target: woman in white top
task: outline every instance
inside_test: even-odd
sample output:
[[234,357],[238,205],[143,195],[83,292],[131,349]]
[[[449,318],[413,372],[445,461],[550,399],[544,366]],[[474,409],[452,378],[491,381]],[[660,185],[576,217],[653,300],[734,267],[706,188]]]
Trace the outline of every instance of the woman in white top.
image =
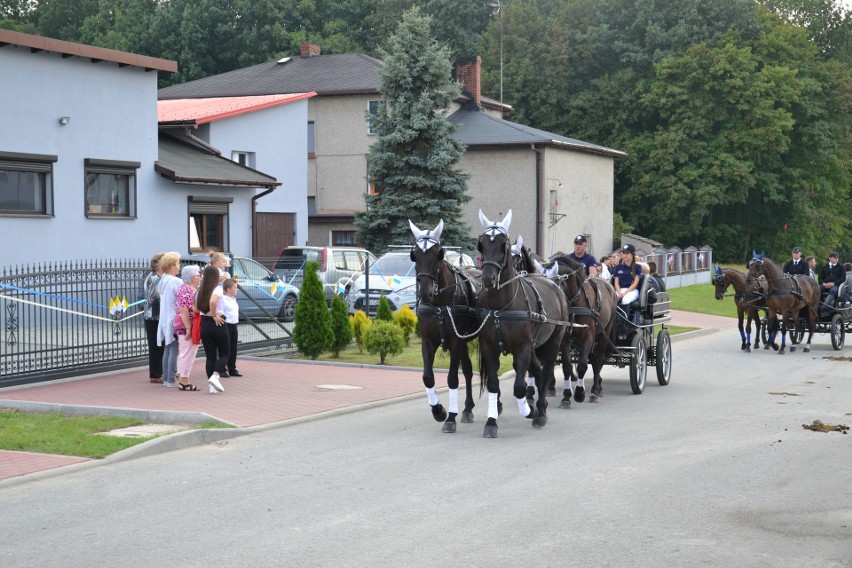
[[201,285],[198,290],[197,307],[202,317],[201,324],[201,341],[205,351],[206,359],[206,368],[210,393],[224,392],[219,377],[224,373],[229,353],[229,339],[224,319],[223,290],[219,282],[219,269],[215,266],[209,265],[204,268]]
[[176,276],[180,269],[180,254],[176,252],[167,252],[160,258],[160,266],[163,274],[158,283],[157,287],[160,298],[160,310],[157,334],[157,346],[164,346],[162,363],[163,373],[163,385],[170,388],[178,388],[175,381],[178,350],[178,344],[175,337],[174,322],[176,314],[176,298],[177,292],[182,285],[182,280]]

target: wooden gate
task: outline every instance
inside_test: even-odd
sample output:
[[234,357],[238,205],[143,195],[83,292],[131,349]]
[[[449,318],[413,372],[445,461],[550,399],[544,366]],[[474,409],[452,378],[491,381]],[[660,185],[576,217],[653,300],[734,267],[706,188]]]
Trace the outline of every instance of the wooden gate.
[[257,212],[255,216],[255,224],[253,234],[254,241],[252,257],[271,269],[273,264],[283,249],[294,244],[295,234],[295,213],[265,213]]

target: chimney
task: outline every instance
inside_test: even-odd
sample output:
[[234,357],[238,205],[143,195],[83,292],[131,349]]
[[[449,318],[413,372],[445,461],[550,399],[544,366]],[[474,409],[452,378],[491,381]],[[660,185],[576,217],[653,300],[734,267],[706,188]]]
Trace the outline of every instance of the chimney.
[[470,98],[472,103],[479,106],[481,101],[480,80],[481,60],[481,56],[471,56],[467,57],[458,58],[455,63],[455,74],[456,78],[462,85],[462,93]]
[[321,54],[321,50],[320,46],[309,42],[301,42],[300,47],[301,57],[309,57],[318,56]]

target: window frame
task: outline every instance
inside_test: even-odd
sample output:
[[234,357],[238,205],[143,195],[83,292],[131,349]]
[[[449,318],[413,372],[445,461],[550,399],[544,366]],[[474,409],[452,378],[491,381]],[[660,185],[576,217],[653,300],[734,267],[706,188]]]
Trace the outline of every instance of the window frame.
[[[133,220],[137,219],[137,198],[138,170],[141,166],[141,162],[109,160],[92,158],[84,158],[84,199],[83,203],[85,216],[90,219]],[[95,212],[91,210],[91,205],[88,200],[90,174],[103,175],[118,175],[127,177],[126,213]]]
[[[187,250],[191,253],[199,253],[211,250],[219,250],[227,253],[230,249],[230,237],[229,233],[230,217],[230,205],[235,200],[231,197],[199,196],[189,195],[187,203],[186,227],[187,231]],[[221,246],[210,245],[204,239],[204,229],[196,226],[196,233],[199,239],[199,247],[192,246],[193,241],[191,220],[194,215],[202,216],[215,215],[220,217],[218,222],[221,233]]]
[[[255,166],[255,152],[236,150],[232,150],[231,155],[231,161],[239,164],[244,167],[253,169]],[[243,162],[240,158],[244,158]]]
[[[382,99],[372,99],[367,101],[367,114],[375,117],[379,115],[381,109],[386,106],[386,102]],[[373,130],[369,118],[367,121],[367,134],[371,136],[376,135],[376,132]],[[376,108],[372,108],[374,104]]]
[[7,217],[21,217],[44,218],[54,217],[54,177],[53,173],[54,163],[58,161],[58,156],[50,155],[9,152],[0,152],[0,170],[11,171],[17,171],[36,174],[41,180],[41,196],[42,206],[41,210],[5,209],[0,209],[0,216]]
[[316,158],[316,128],[315,121],[309,120],[307,124],[307,142],[308,158],[312,159]]

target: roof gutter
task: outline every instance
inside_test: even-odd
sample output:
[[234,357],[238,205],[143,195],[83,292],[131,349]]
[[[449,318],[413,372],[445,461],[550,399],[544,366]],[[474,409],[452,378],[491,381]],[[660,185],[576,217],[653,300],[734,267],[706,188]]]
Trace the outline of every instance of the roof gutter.
[[531,148],[535,155],[535,178],[536,204],[535,227],[536,242],[535,246],[536,254],[543,257],[543,243],[544,239],[543,232],[543,213],[542,209],[544,188],[543,185],[544,180],[543,169],[543,150],[532,143]]
[[[205,141],[192,134],[190,130],[190,126],[185,126],[184,131],[187,138],[195,142],[201,146],[209,150],[215,154],[221,156],[222,152]],[[197,124],[192,127],[197,129]]]

